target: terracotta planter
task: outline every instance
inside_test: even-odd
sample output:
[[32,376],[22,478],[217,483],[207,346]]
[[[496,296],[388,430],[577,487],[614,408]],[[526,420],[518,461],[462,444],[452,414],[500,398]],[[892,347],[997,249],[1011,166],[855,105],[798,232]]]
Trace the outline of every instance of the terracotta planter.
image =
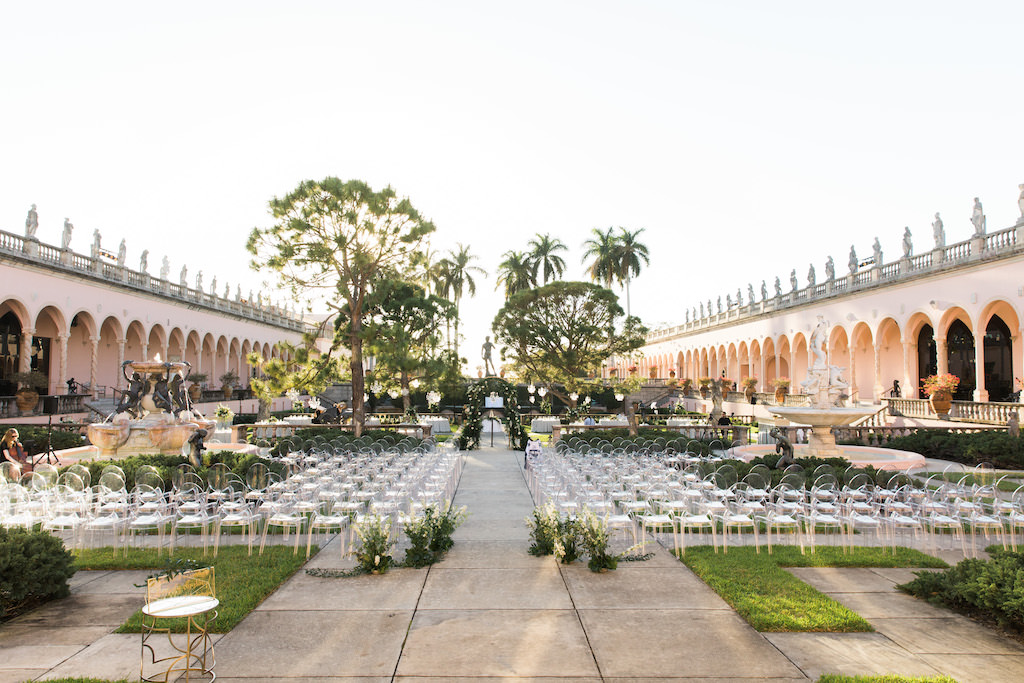
[[928,398],[932,409],[937,416],[947,418],[952,405],[952,396],[950,392],[945,390],[937,390]]
[[201,398],[202,394],[202,389],[200,385],[196,384],[191,384],[188,388],[188,393],[190,400],[194,403],[199,402]]
[[15,395],[16,404],[21,412],[29,412],[34,411],[39,401],[39,393],[33,389],[27,388],[22,388],[17,391]]
[[744,391],[744,395],[747,401],[749,402],[756,392],[755,388],[746,388]]
[[709,388],[705,386],[701,386],[699,389],[699,392],[702,399],[706,399],[708,395],[709,392]]
[[785,399],[789,392],[788,388],[777,388],[775,391],[775,400],[778,405],[782,405],[785,403]]
[[232,395],[234,390],[232,386],[226,385],[222,387],[222,389],[225,400],[230,399]]

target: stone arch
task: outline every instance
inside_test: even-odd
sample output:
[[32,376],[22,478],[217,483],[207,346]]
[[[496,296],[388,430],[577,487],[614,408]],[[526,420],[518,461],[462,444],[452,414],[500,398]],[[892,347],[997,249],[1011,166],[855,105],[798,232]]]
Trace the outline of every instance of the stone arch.
[[809,363],[809,352],[807,340],[805,336],[802,332],[797,332],[790,341],[791,347],[790,357],[792,358],[791,373],[792,387],[796,390],[801,382],[806,380]]
[[151,327],[147,340],[149,359],[155,359],[158,353],[163,361],[167,361],[167,355],[166,351],[167,345],[167,335],[163,326],[158,323]]
[[184,360],[190,363],[193,372],[199,373],[206,372],[202,369],[201,362],[201,340],[197,330],[191,330],[186,334],[185,341],[185,345]]
[[167,347],[167,361],[182,361],[185,359],[186,343],[185,333],[178,327],[173,327],[168,334]]
[[31,344],[30,368],[46,375],[48,379],[47,393],[53,393],[58,382],[64,382],[60,374],[60,339],[68,328],[67,322],[62,311],[57,306],[47,305],[40,310],[36,315],[33,327],[35,331]]
[[145,331],[141,322],[137,320],[132,320],[127,327],[125,331],[125,360],[144,360],[149,356],[148,341],[148,336]]
[[851,345],[846,328],[842,325],[833,325],[830,330],[827,344],[828,350],[828,364],[845,369],[842,374],[843,379],[850,384],[849,394],[852,400],[854,396],[853,392],[855,385],[851,372]]
[[[119,388],[123,385],[123,378],[120,372],[120,365],[124,351],[122,343],[124,333],[121,320],[114,316],[106,316],[99,325],[96,366],[97,382],[102,386],[109,386]],[[91,382],[91,329],[95,326],[90,314],[82,311],[72,319],[69,338],[69,357],[68,376],[75,378],[76,382]]]
[[851,386],[851,398],[855,401],[872,398],[875,379],[874,374],[874,346],[873,342],[874,336],[870,327],[865,321],[858,321],[853,326],[848,341],[849,355],[848,353],[849,373],[847,378]]
[[216,356],[216,341],[211,333],[203,334],[200,350],[202,372],[207,375],[208,386],[215,386],[215,382],[217,377]]
[[[980,334],[984,340],[983,352],[985,392],[987,400],[996,401],[1010,401],[1011,394],[1019,389],[1013,379],[1024,377],[1024,359],[1022,355],[1021,322],[1017,310],[1004,299],[996,299],[986,303],[979,316]],[[978,339],[979,331],[974,335]]]
[[881,397],[891,391],[894,381],[904,379],[903,356],[903,351],[900,326],[893,317],[886,317],[878,325],[876,329],[874,346],[877,357],[874,367],[875,373],[873,394],[875,402],[880,402]]

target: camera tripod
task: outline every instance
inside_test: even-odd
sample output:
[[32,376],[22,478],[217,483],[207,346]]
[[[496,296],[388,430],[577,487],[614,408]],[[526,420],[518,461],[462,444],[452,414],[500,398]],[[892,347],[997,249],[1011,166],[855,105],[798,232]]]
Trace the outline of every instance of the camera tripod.
[[59,458],[55,453],[52,447],[51,436],[52,438],[52,414],[48,414],[47,446],[45,452],[39,454],[33,464],[34,467],[43,462],[60,466],[62,464]]

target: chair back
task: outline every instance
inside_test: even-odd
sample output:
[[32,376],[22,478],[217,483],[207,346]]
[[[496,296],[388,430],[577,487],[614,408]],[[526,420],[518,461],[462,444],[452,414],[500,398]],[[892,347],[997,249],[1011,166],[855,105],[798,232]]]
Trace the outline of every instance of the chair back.
[[207,567],[168,575],[152,577],[147,580],[147,604],[166,598],[189,596],[200,596],[215,597],[215,574],[214,567]]

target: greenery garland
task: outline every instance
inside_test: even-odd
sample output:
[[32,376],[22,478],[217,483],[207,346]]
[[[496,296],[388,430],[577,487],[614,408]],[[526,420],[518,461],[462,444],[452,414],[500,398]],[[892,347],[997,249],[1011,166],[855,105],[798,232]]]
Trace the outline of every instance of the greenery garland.
[[461,450],[473,450],[479,448],[482,428],[482,406],[485,395],[494,392],[499,394],[504,400],[505,413],[504,422],[509,438],[509,447],[514,450],[525,450],[529,435],[523,426],[515,387],[504,379],[496,377],[488,377],[472,383],[469,387],[463,427],[459,438]]

